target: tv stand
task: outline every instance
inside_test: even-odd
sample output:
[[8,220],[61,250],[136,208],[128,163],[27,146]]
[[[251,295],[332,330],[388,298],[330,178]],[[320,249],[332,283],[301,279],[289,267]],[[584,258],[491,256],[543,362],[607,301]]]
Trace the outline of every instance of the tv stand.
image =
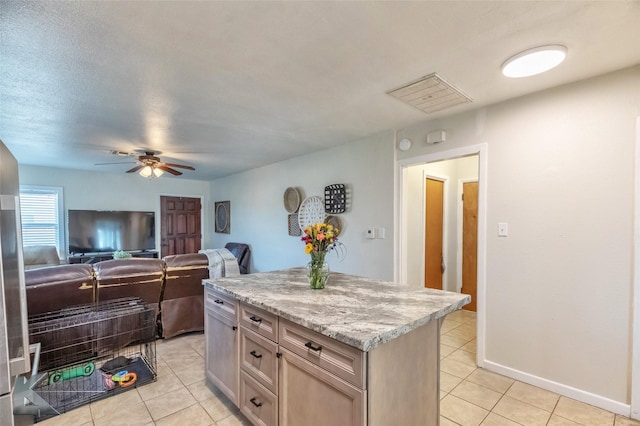
[[[82,263],[91,264],[106,260],[113,260],[113,252],[104,252],[102,253],[82,254],[70,255],[68,258],[68,264],[77,264]],[[145,250],[141,251],[133,251],[129,252],[133,257],[142,258],[158,258],[158,252],[154,250]]]

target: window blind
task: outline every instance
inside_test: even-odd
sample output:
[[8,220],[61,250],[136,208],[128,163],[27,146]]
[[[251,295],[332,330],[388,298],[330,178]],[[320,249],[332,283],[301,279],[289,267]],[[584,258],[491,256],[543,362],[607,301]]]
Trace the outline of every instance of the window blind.
[[59,252],[61,252],[60,213],[60,193],[61,189],[55,188],[48,189],[44,188],[21,188],[20,197],[20,204],[22,227],[23,246],[46,245],[55,245]]

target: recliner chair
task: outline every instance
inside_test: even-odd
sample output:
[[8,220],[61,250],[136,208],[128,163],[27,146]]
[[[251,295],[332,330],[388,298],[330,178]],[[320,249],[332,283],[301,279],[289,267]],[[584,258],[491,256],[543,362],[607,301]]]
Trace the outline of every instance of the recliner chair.
[[248,274],[250,265],[250,256],[251,252],[250,248],[248,244],[234,242],[230,242],[225,245],[225,248],[231,252],[236,258],[238,262],[239,270],[241,274]]

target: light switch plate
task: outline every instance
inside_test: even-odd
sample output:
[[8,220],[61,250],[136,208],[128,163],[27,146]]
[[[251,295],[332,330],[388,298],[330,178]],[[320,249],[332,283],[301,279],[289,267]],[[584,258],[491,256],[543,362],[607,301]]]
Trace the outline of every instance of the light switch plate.
[[503,237],[507,237],[508,235],[508,223],[498,223],[498,236]]

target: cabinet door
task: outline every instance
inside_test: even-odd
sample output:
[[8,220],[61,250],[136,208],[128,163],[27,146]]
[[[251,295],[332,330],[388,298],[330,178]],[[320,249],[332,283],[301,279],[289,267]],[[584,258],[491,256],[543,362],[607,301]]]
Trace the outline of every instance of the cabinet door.
[[279,400],[280,426],[313,426],[318,425],[345,426],[366,425],[366,391],[358,389],[341,379],[281,347],[282,357],[279,372]]
[[239,341],[237,325],[228,319],[218,316],[207,308],[205,318],[205,363],[206,376],[220,390],[237,406],[238,402],[239,370],[238,366],[239,352]]

